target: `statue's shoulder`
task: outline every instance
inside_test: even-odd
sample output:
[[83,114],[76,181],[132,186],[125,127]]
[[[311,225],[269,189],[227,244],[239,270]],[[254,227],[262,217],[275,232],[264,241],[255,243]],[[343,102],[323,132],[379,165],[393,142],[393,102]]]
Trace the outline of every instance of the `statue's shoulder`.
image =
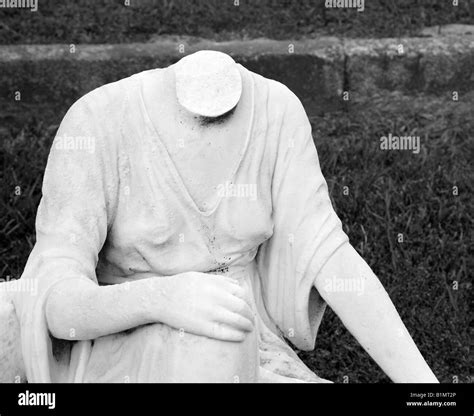
[[268,110],[278,113],[284,112],[289,109],[299,111],[302,106],[300,99],[297,96],[288,86],[274,79],[265,77],[261,75],[251,72],[254,79],[257,92],[257,96],[266,96],[266,99]]
[[87,93],[81,97],[70,107],[69,112],[81,111],[85,111],[91,115],[96,115],[98,120],[102,122],[106,121],[106,118],[113,118],[114,116],[121,120],[124,110],[125,112],[125,104],[129,96],[133,83],[133,79],[129,77],[114,82],[105,84]]
[[281,119],[291,124],[293,121],[299,123],[304,122],[307,118],[302,102],[294,92],[286,85],[276,80],[254,73],[251,73],[255,81],[256,95],[264,107],[268,117],[274,119],[274,123],[280,124]]

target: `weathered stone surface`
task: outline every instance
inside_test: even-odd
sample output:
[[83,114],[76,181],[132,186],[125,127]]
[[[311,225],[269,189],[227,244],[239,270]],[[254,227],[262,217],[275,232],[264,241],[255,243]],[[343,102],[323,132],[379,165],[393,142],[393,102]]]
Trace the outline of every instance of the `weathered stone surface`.
[[9,289],[13,285],[9,282],[0,283],[0,383],[9,382],[25,382],[26,378],[21,354],[20,333],[19,323],[10,297],[11,293]]
[[420,36],[455,36],[474,35],[474,25],[460,24],[448,24],[450,25],[436,26],[423,28],[420,32]]
[[[237,61],[251,70],[284,83],[299,95],[307,107],[314,111],[323,111],[340,105],[338,93],[342,89],[343,77],[343,63],[342,44],[335,38],[297,42],[260,39],[249,41],[223,42],[219,43],[190,38],[165,38],[153,43],[109,45],[76,45],[74,54],[70,52],[70,45],[26,45],[0,46],[0,103],[4,109],[3,120],[21,125],[30,112],[29,107],[41,103],[47,113],[44,117],[58,122],[68,107],[78,98],[94,88],[144,70],[168,66],[187,54],[204,49],[218,50],[229,54]],[[13,102],[16,90],[22,92],[21,102]]]
[[474,85],[472,69],[474,65],[474,37],[470,36],[463,37],[393,39],[365,40],[361,39],[345,40],[344,45],[344,52],[347,58],[347,79],[349,90],[356,94],[363,95],[368,95],[386,90],[400,90],[408,94],[423,92],[435,94],[442,94],[447,91],[471,91]]
[[[474,65],[474,36],[466,34],[462,36],[444,36],[401,39],[358,39],[342,40],[331,37],[293,41],[281,41],[262,39],[243,41],[217,42],[193,38],[164,37],[147,43],[108,45],[22,45],[0,46],[0,104],[3,108],[0,124],[23,124],[26,118],[31,116],[30,108],[36,108],[40,103],[44,110],[41,116],[44,121],[59,122],[65,111],[78,97],[99,86],[147,69],[166,66],[179,60],[183,55],[206,49],[218,50],[229,54],[236,60],[251,70],[284,83],[302,99],[308,113],[313,114],[339,109],[342,105],[341,91],[350,91],[353,98],[365,98],[388,91],[399,90],[407,94],[426,93],[440,95],[456,90],[462,93],[472,90],[474,83],[472,69]],[[21,91],[21,101],[14,102],[15,91]],[[403,51],[399,52],[399,45],[403,45]]]

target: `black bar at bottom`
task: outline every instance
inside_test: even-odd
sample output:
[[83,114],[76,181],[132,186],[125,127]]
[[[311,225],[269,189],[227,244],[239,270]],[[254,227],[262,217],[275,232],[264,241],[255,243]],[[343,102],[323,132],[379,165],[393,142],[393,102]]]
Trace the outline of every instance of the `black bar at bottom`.
[[191,385],[147,384],[0,384],[0,416],[8,416],[20,414],[72,414],[93,415],[98,413],[113,414],[154,414],[158,415],[173,412],[190,411],[204,413],[216,410],[220,413],[229,411],[236,412],[257,413],[261,407],[265,416],[269,416],[273,409],[283,412],[285,408],[294,413],[304,412],[311,416],[338,414],[342,411],[347,411],[348,415],[389,412],[398,415],[474,415],[472,384],[315,384],[235,385],[197,384]]

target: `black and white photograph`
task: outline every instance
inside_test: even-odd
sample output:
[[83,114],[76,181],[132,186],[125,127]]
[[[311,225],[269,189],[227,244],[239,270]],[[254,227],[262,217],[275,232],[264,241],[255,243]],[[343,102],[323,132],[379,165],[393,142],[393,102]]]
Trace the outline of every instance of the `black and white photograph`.
[[[474,0],[0,0],[0,397],[1,416],[28,411],[65,412],[78,383],[93,386],[81,391],[111,400],[130,391],[155,392],[154,384],[230,385],[266,384],[270,395],[290,394],[320,401],[344,402],[345,394],[382,400],[399,414],[472,414],[472,271],[474,267]],[[351,409],[364,411],[368,403],[353,402]]]

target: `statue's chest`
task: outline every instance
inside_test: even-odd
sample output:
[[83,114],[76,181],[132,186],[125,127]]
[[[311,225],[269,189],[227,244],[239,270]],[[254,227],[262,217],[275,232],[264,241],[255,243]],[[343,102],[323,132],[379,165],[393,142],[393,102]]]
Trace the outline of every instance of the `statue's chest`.
[[220,198],[219,189],[225,184],[234,180],[234,176],[242,160],[246,140],[245,133],[238,130],[234,130],[224,127],[214,127],[194,129],[186,128],[178,129],[170,134],[163,135],[161,139],[167,151],[171,164],[171,170],[175,170],[178,182],[183,186],[182,192],[187,192],[200,211],[209,211],[219,203]]

